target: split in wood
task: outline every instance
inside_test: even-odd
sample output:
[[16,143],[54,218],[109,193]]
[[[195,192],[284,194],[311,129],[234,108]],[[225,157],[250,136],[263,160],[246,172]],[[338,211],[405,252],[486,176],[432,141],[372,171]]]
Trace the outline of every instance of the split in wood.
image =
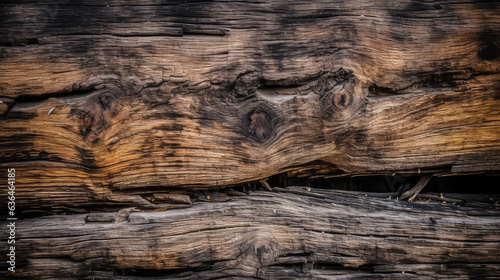
[[273,191],[269,184],[267,183],[267,179],[264,179],[260,180],[260,181],[263,187],[269,191],[273,192],[271,191]]
[[424,176],[420,178],[416,185],[411,189],[403,194],[401,197],[402,201],[403,200],[408,198],[408,201],[412,202],[416,197],[423,189],[428,183],[432,177],[432,175],[424,175]]

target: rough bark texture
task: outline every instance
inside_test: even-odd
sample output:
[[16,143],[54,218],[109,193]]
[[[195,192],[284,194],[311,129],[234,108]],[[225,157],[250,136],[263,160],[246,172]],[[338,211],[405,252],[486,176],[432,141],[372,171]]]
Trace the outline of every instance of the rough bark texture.
[[[0,5],[0,169],[16,168],[16,205],[25,218],[36,213],[85,213],[80,215],[44,217],[20,221],[18,230],[24,262],[19,277],[103,279],[115,275],[156,273],[167,278],[255,277],[264,279],[331,278],[346,272],[353,278],[373,276],[398,278],[411,276],[442,277],[499,276],[498,213],[467,210],[445,206],[430,207],[366,198],[331,197],[262,193],[222,203],[192,203],[185,190],[241,184],[284,172],[298,176],[315,177],[402,172],[456,174],[480,172],[499,173],[500,161],[500,4],[493,1],[337,1],[224,1],[91,1],[87,0],[23,1],[3,0]],[[1,171],[0,180],[3,185],[8,172]],[[108,212],[127,207],[116,216]],[[5,196],[0,196],[0,205],[7,205]]]
[[291,188],[270,192],[253,192],[250,196],[228,197],[225,202],[196,202],[191,208],[154,212],[142,212],[122,211],[118,213],[102,213],[50,216],[19,221],[17,225],[20,263],[14,279],[131,279],[363,279],[370,278],[413,279],[469,279],[473,277],[500,277],[500,210],[463,207],[435,204],[418,204],[402,201],[368,197],[329,190]]

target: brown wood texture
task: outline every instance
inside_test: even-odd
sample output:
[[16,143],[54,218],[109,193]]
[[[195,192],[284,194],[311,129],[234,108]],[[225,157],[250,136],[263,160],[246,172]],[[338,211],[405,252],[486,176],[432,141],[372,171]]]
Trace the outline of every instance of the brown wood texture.
[[[500,277],[499,209],[478,202],[459,207],[450,205],[472,195],[449,197],[436,194],[416,195],[449,204],[415,204],[329,190],[275,189],[280,192],[252,192],[248,196],[238,187],[214,191],[209,189],[258,181],[282,172],[295,177],[317,178],[402,172],[415,174],[438,172],[442,174],[499,173],[500,161],[500,4],[493,1],[345,1],[335,0],[293,1],[166,1],[95,1],[83,0],[25,1],[3,0],[0,4],[0,170],[16,169],[16,206],[18,249],[15,279],[286,279],[445,278]],[[8,172],[1,171],[0,184],[4,184]],[[7,205],[6,196],[1,195],[0,205]],[[2,261],[0,278],[7,275]]]
[[274,192],[257,191],[247,196],[232,196],[226,201],[196,202],[189,208],[157,212],[99,213],[46,216],[17,222],[18,244],[17,254],[19,261],[13,279],[271,279],[447,279],[500,278],[500,209],[461,207],[445,204],[419,204],[402,201],[361,196],[338,191],[292,187]]
[[158,186],[208,187],[257,180],[313,162],[328,163],[337,172],[350,174],[443,169],[454,172],[498,171],[500,167],[500,46],[500,9],[495,2],[465,1],[286,1],[245,1],[144,1],[134,4],[124,1],[62,1],[51,3],[40,1],[2,1],[0,12],[0,93],[1,103],[0,167],[18,169],[20,203],[43,205],[76,199],[73,203],[91,203],[96,200],[109,200],[114,190]]

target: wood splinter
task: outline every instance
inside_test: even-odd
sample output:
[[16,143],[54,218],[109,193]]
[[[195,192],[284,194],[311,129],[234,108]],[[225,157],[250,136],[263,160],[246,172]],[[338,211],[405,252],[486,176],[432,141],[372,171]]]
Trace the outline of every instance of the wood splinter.
[[407,198],[409,202],[412,202],[416,197],[423,189],[428,183],[432,177],[432,175],[424,175],[424,176],[420,178],[416,185],[411,189],[403,194],[400,199],[403,200]]
[[273,192],[271,191],[273,191],[269,184],[267,183],[267,179],[264,179],[260,180],[260,181],[263,187],[269,191]]
[[140,210],[136,207],[131,207],[127,208],[119,210],[115,218],[114,223],[119,223],[127,221],[129,216],[132,212],[137,212]]

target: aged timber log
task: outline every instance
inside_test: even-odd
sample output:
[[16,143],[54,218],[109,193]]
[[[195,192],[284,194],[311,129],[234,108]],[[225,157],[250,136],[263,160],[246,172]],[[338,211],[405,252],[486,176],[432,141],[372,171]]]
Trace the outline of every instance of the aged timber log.
[[[16,201],[18,250],[16,278],[37,279],[135,279],[157,276],[168,279],[255,277],[264,279],[331,278],[350,272],[351,278],[382,277],[499,277],[499,210],[459,208],[446,205],[424,206],[405,202],[358,197],[326,190],[262,193],[243,196],[235,189],[225,203],[209,196],[193,201],[191,191],[243,184],[285,172],[303,176],[390,174],[396,172],[456,174],[499,173],[500,163],[500,4],[492,1],[343,1],[337,0],[291,1],[121,1],[57,0],[49,1],[3,0],[0,5],[0,170],[0,184],[5,185],[8,167],[16,170]],[[0,205],[7,205],[6,195],[0,195]],[[70,215],[32,217],[57,213]]]
[[500,278],[500,211],[464,207],[414,204],[408,202],[353,195],[329,190],[291,188],[273,192],[257,192],[225,202],[195,203],[191,208],[156,212],[131,212],[123,222],[115,222],[117,213],[98,213],[41,217],[18,222],[19,263],[16,272],[16,279],[259,279],[409,279],[464,279],[489,277]]
[[498,4],[472,1],[455,2],[383,1],[248,2],[144,1],[130,6],[124,1],[64,1],[49,4],[38,1],[3,1],[0,11],[2,51],[0,73],[0,94],[2,106],[0,166],[19,169],[19,204],[47,206],[60,196],[58,203],[83,204],[103,200],[113,201],[113,190],[152,186],[210,187],[261,179],[294,167],[318,160],[332,165],[338,172],[367,173],[440,168],[453,172],[499,171],[500,167],[500,32],[500,11]]

